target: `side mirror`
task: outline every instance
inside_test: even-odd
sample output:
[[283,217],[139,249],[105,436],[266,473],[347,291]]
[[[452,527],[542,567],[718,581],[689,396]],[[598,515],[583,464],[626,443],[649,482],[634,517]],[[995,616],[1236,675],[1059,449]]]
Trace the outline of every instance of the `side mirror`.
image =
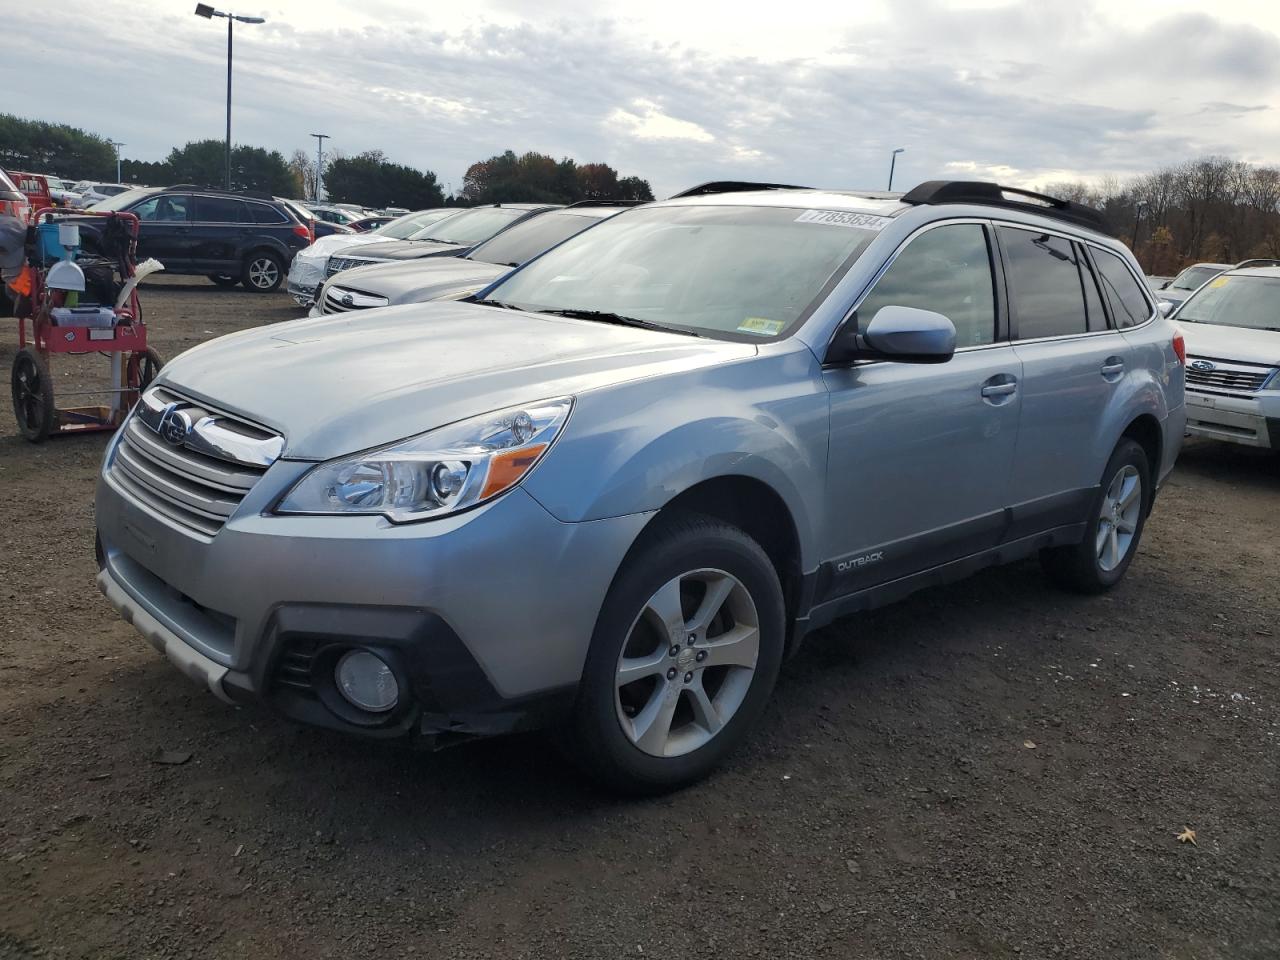
[[910,307],[891,305],[879,308],[863,332],[859,333],[856,314],[838,331],[827,353],[827,363],[842,363],[860,359],[872,359],[911,363],[942,363],[950,360],[955,351],[956,333],[953,323],[941,313]]
[[1167,317],[1171,315],[1175,308],[1175,305],[1171,302],[1167,300],[1160,300],[1157,305],[1159,312],[1162,317]]

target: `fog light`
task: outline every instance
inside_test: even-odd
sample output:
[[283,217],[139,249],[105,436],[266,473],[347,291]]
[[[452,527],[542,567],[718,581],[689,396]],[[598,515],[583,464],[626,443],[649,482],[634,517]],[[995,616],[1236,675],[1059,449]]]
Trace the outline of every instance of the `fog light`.
[[380,657],[366,650],[352,650],[342,655],[335,669],[335,679],[339,690],[346,700],[361,710],[376,713],[385,712],[395,707],[399,698],[399,687],[392,670]]

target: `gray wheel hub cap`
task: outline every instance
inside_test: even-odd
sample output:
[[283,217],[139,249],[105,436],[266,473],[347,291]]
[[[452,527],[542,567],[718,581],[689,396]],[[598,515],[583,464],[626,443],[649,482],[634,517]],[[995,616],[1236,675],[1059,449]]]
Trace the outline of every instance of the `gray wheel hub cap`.
[[690,571],[669,581],[653,594],[633,623],[618,661],[615,679],[615,705],[619,722],[627,738],[646,754],[672,758],[701,748],[718,734],[739,709],[751,685],[759,654],[759,620],[755,604],[745,586],[731,574],[714,568]]
[[1125,465],[1114,477],[1103,498],[1097,530],[1096,541],[1097,560],[1101,571],[1111,572],[1121,564],[1131,548],[1143,505],[1142,484],[1138,470],[1131,465]]

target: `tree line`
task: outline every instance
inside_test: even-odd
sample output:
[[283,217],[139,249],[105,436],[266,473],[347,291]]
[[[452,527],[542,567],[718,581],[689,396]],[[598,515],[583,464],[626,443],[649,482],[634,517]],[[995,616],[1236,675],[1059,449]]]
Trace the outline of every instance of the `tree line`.
[[1280,258],[1280,168],[1255,165],[1221,156],[1209,156],[1165,166],[1153,172],[1124,181],[1109,177],[1093,185],[1077,182],[1050,183],[1043,188],[1043,193],[1085,203],[1102,211],[1109,233],[1134,246],[1135,254],[1147,274],[1171,276],[1185,266],[1197,262],[1233,263],[1252,258]]
[[[457,195],[446,196],[434,172],[393,162],[380,150],[370,150],[351,156],[331,148],[320,173],[323,197],[331,202],[349,202],[377,208],[396,206],[413,209],[509,202],[571,203],[581,200],[653,200],[649,182],[635,176],[621,177],[610,165],[554,158],[533,152],[517,155],[513,150],[472,164]],[[116,172],[115,149],[107,138],[77,128],[0,114],[0,167],[78,179],[114,181]],[[231,150],[231,184],[234,189],[252,190],[307,200],[315,200],[315,159],[306,150],[296,149],[288,159],[279,151],[241,144]],[[173,148],[163,161],[120,160],[121,180],[126,183],[165,186],[181,183],[222,186],[226,178],[225,141],[210,138]]]

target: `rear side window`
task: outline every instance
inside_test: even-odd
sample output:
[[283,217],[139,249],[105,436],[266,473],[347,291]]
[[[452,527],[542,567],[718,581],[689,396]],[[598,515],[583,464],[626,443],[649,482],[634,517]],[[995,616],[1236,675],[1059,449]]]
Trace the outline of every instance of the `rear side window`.
[[192,219],[197,222],[214,223],[236,223],[253,222],[246,219],[243,203],[239,200],[229,198],[196,196],[194,200],[194,213]]
[[892,305],[930,310],[947,316],[957,328],[957,347],[991,344],[995,337],[995,302],[989,250],[984,228],[977,224],[956,224],[933,228],[919,235],[904,248],[858,307],[858,324],[863,330],[882,307]]
[[1086,333],[1088,326],[1078,258],[1070,240],[1029,230],[999,227],[999,235],[1007,266],[1009,293],[1016,323],[1016,338],[1023,340]]
[[1113,253],[1099,248],[1093,248],[1094,259],[1100,271],[1102,284],[1119,328],[1132,327],[1147,321],[1152,316],[1152,308],[1140,285],[1122,259]]
[[253,222],[260,224],[276,224],[288,222],[285,214],[276,208],[262,203],[247,203],[246,206]]

